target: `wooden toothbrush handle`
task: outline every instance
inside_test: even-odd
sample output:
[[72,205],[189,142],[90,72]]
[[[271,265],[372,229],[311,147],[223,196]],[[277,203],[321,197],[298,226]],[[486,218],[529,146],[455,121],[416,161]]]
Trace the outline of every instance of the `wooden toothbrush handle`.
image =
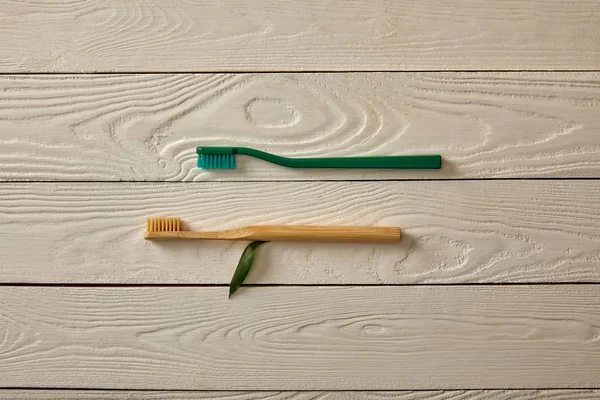
[[401,237],[400,228],[394,227],[363,227],[341,226],[291,226],[262,225],[258,226],[250,226],[243,228],[248,234],[244,237],[249,240],[274,241],[326,241],[349,242],[377,242],[392,243],[399,242]]

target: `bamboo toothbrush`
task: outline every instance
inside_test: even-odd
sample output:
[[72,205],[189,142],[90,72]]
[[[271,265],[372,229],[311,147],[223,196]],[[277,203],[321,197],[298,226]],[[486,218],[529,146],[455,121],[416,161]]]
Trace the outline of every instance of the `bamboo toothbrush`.
[[150,240],[181,239],[243,240],[276,241],[331,241],[354,242],[379,242],[390,243],[399,242],[401,237],[400,228],[394,227],[362,227],[340,226],[290,226],[270,225],[248,226],[235,229],[216,231],[198,232],[181,230],[181,222],[179,218],[148,218],[147,223],[147,230],[144,234],[144,238]]
[[282,166],[296,168],[370,168],[403,169],[441,169],[441,155],[426,155],[381,156],[369,157],[347,157],[325,158],[288,158],[275,155],[250,148],[242,147],[224,147],[202,146],[197,148],[198,160],[198,168],[209,169],[235,169],[235,153],[255,157]]

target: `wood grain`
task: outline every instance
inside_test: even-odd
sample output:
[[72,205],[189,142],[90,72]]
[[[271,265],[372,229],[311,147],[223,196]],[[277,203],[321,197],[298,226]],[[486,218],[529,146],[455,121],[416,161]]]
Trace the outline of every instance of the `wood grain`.
[[400,244],[300,243],[267,243],[259,249],[248,282],[296,284],[546,282],[600,282],[600,180],[509,181],[350,182],[160,183],[3,183],[0,187],[0,281],[8,283],[228,283],[246,242],[185,241],[155,242],[143,240],[147,216],[180,216],[187,230],[226,229],[244,225],[267,224],[296,224],[398,226],[404,231]]
[[349,287],[268,287],[242,288],[237,298],[227,300],[227,288],[152,287],[148,288],[0,287],[0,314],[1,340],[0,386],[92,388],[235,390],[330,390],[500,388],[592,388],[600,386],[600,346],[600,285]]
[[[355,180],[437,178],[600,177],[600,73],[367,73],[345,74],[221,74],[0,76],[0,180],[63,181],[131,180],[140,181],[243,180]],[[334,170],[285,168],[243,156],[237,157],[238,167],[234,170],[197,170],[195,148],[199,145],[225,145],[248,146],[291,157],[350,156],[434,153],[443,155],[443,170]]]
[[5,72],[201,71],[214,72],[228,71],[385,70],[418,70],[597,69],[600,64],[600,10],[596,0],[574,0],[567,3],[560,0],[532,1],[475,0],[421,1],[358,0],[341,5],[333,1],[307,0],[284,0],[272,3],[255,0],[200,1],[122,0],[41,0],[33,2],[2,0],[0,18],[0,69]]
[[122,400],[140,399],[163,400],[192,400],[196,399],[219,400],[366,400],[597,400],[600,396],[600,391],[596,390],[575,389],[553,390],[481,390],[421,391],[383,391],[371,392],[361,391],[293,392],[289,391],[279,392],[265,392],[179,391],[129,391],[113,390],[109,391],[93,390],[0,390],[0,400],[32,400],[109,399]]

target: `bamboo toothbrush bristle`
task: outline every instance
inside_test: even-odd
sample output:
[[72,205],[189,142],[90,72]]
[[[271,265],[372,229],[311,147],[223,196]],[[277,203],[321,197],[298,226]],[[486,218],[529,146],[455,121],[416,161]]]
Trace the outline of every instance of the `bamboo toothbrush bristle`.
[[180,231],[181,224],[180,222],[180,218],[174,217],[159,217],[155,218],[147,218],[147,232],[173,232]]

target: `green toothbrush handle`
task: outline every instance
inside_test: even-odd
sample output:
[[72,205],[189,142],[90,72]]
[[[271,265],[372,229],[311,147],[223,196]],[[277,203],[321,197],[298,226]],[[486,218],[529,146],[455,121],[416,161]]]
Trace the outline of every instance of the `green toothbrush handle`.
[[355,157],[313,158],[290,158],[278,156],[250,148],[238,147],[234,149],[234,153],[247,155],[262,159],[269,162],[288,167],[297,168],[380,168],[403,169],[441,169],[441,155],[415,155],[393,156]]

